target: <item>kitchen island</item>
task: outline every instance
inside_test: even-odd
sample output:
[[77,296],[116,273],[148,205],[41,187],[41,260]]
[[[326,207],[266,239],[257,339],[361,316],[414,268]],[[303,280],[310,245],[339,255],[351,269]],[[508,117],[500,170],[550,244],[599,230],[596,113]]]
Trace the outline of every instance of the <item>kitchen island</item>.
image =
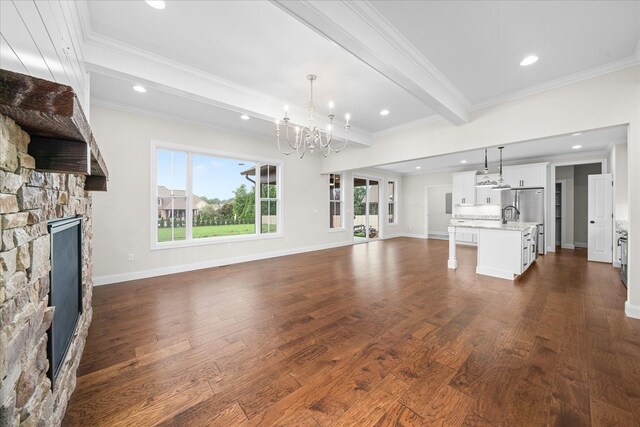
[[457,269],[456,248],[456,233],[469,233],[477,236],[477,260],[476,273],[505,279],[512,280],[526,271],[536,259],[538,251],[537,244],[537,224],[531,223],[511,222],[503,225],[501,221],[453,220],[448,228],[449,238],[449,251],[448,268]]

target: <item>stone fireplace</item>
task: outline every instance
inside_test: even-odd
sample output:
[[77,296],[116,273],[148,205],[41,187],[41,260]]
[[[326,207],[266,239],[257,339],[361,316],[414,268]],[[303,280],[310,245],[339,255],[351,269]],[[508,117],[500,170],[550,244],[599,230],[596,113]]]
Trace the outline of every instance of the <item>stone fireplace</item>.
[[[85,190],[84,175],[37,171],[35,158],[28,154],[30,138],[11,118],[1,115],[0,122],[0,339],[0,426],[35,425],[60,425],[69,399],[75,387],[76,373],[92,316],[91,298],[92,288],[91,240],[92,235],[91,198]],[[47,333],[54,315],[54,308],[49,306],[51,251],[48,223],[52,219],[80,217],[82,226],[82,264],[81,299],[82,309],[53,387],[47,374],[50,363],[47,356]]]

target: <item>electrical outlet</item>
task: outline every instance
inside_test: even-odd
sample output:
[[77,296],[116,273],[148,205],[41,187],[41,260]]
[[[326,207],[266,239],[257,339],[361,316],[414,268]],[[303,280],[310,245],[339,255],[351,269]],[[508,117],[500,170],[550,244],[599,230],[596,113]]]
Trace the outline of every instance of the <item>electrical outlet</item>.
[[135,254],[131,254],[133,253],[129,254],[128,255],[128,260],[129,262],[133,262],[135,259]]

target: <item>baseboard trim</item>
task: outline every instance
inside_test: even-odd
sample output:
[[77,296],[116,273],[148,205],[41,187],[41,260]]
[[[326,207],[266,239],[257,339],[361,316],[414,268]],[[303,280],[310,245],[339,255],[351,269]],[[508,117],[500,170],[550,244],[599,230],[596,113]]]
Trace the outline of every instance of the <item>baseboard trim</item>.
[[449,233],[439,233],[435,232],[437,233],[430,233],[428,234],[428,238],[431,239],[448,240],[449,238]]
[[403,232],[402,236],[405,237],[413,238],[426,239],[429,237],[422,234],[404,233]]
[[627,317],[633,318],[640,319],[640,306],[631,305],[628,300],[625,303],[625,313]]
[[166,275],[222,266],[233,264],[266,259],[315,251],[323,250],[352,245],[353,241],[346,241],[335,243],[304,247],[287,250],[262,253],[237,257],[223,258],[195,263],[185,264],[154,269],[144,270],[110,275],[96,276],[93,279],[93,286],[99,286]]
[[618,260],[614,260],[616,261],[613,261],[613,267],[616,268],[620,268],[621,266],[620,262]]
[[404,234],[402,233],[396,233],[392,234],[388,234],[383,237],[382,238],[381,240],[393,239],[394,238],[404,237]]
[[574,242],[574,247],[577,248],[588,248],[588,244],[587,243],[579,242]]
[[504,279],[513,281],[515,279],[515,275],[509,271],[490,268],[485,267],[481,266],[476,266],[476,273],[478,274],[485,275]]
[[561,247],[563,249],[567,249],[574,250],[575,248],[576,247],[572,244],[562,244]]

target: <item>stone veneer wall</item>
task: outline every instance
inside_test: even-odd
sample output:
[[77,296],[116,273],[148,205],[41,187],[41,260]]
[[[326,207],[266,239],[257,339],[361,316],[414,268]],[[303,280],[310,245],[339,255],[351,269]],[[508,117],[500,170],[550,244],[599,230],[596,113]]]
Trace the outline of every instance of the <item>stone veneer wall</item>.
[[[34,158],[27,154],[29,136],[8,117],[0,116],[0,367],[0,426],[60,426],[69,399],[75,387],[77,370],[92,316],[91,211],[91,200],[84,188],[84,177],[80,176],[36,171]],[[53,390],[47,374],[49,364],[47,356],[47,333],[54,315],[54,309],[48,306],[50,259],[50,238],[47,227],[48,219],[83,216],[83,311],[69,349]]]

